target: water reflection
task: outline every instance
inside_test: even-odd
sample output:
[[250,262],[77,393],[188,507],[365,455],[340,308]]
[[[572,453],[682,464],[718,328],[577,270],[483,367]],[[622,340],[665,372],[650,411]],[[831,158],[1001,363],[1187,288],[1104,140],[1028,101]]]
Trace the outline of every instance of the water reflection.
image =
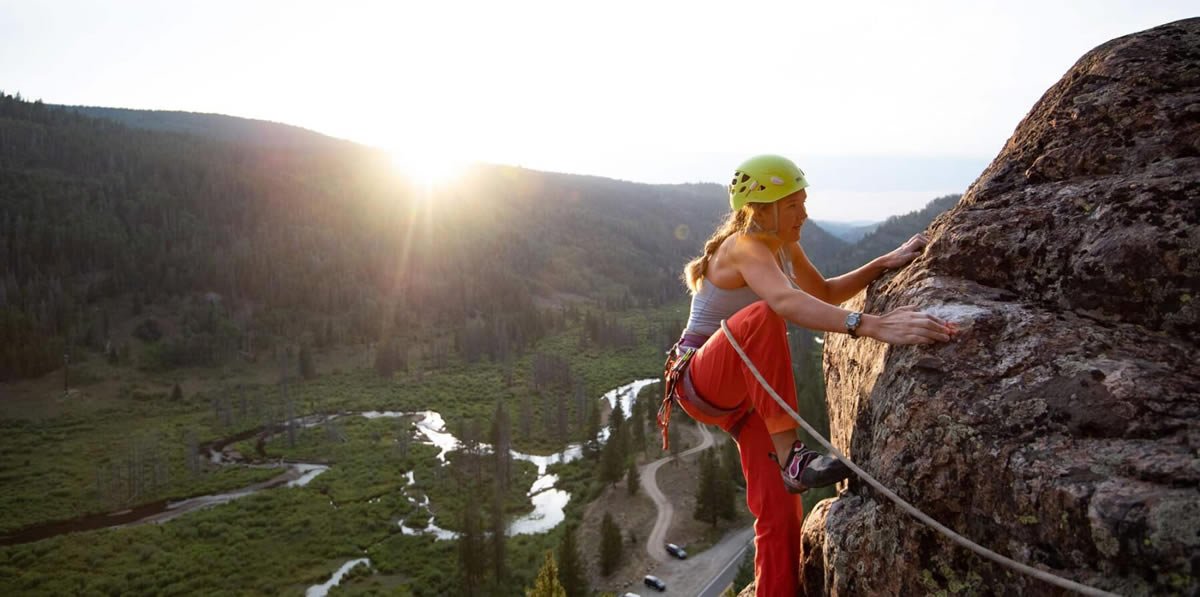
[[354,568],[360,564],[365,564],[369,567],[371,561],[367,558],[359,558],[345,563],[337,570],[329,580],[320,585],[315,585],[310,587],[306,590],[305,597],[326,597],[329,590],[338,585],[344,576]]

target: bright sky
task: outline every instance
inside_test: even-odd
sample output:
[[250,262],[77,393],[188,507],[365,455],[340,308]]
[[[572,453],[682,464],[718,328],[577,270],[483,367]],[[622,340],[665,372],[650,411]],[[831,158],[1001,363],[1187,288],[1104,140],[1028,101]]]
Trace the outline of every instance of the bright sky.
[[1082,54],[1109,39],[1200,13],[1195,2],[1145,0],[876,2],[547,1],[270,2],[180,1],[113,2],[0,0],[0,89],[50,103],[211,112],[283,122],[429,160],[477,160],[649,182],[725,181],[742,158],[765,152],[784,153],[801,165],[811,182],[809,210],[816,219],[873,220],[918,208],[937,194],[963,191],[997,152],[1032,105]]

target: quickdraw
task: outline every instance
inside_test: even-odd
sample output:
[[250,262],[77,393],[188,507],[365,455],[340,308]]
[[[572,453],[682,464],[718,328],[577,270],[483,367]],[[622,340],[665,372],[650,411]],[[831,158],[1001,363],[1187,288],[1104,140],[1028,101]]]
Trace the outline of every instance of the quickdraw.
[[662,450],[669,450],[669,425],[672,405],[677,399],[676,388],[686,371],[691,359],[697,350],[693,347],[681,347],[678,341],[667,353],[667,358],[664,364],[664,395],[657,414],[656,420],[662,434]]

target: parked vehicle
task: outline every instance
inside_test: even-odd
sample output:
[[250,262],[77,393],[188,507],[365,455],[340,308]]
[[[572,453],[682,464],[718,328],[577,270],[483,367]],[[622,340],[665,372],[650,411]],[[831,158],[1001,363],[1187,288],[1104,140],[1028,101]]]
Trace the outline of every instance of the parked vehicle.
[[666,543],[665,546],[666,551],[671,555],[677,558],[682,560],[687,558],[687,552],[681,547],[675,544],[671,543]]
[[644,584],[661,592],[666,590],[666,583],[654,575],[646,575],[644,578]]

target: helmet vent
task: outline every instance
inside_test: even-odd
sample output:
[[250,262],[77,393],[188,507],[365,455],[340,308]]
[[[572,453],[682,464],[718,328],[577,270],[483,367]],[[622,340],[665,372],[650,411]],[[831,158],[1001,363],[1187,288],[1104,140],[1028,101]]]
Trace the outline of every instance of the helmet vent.
[[749,175],[745,173],[741,174],[740,182],[744,183],[748,181],[750,177],[749,176]]

